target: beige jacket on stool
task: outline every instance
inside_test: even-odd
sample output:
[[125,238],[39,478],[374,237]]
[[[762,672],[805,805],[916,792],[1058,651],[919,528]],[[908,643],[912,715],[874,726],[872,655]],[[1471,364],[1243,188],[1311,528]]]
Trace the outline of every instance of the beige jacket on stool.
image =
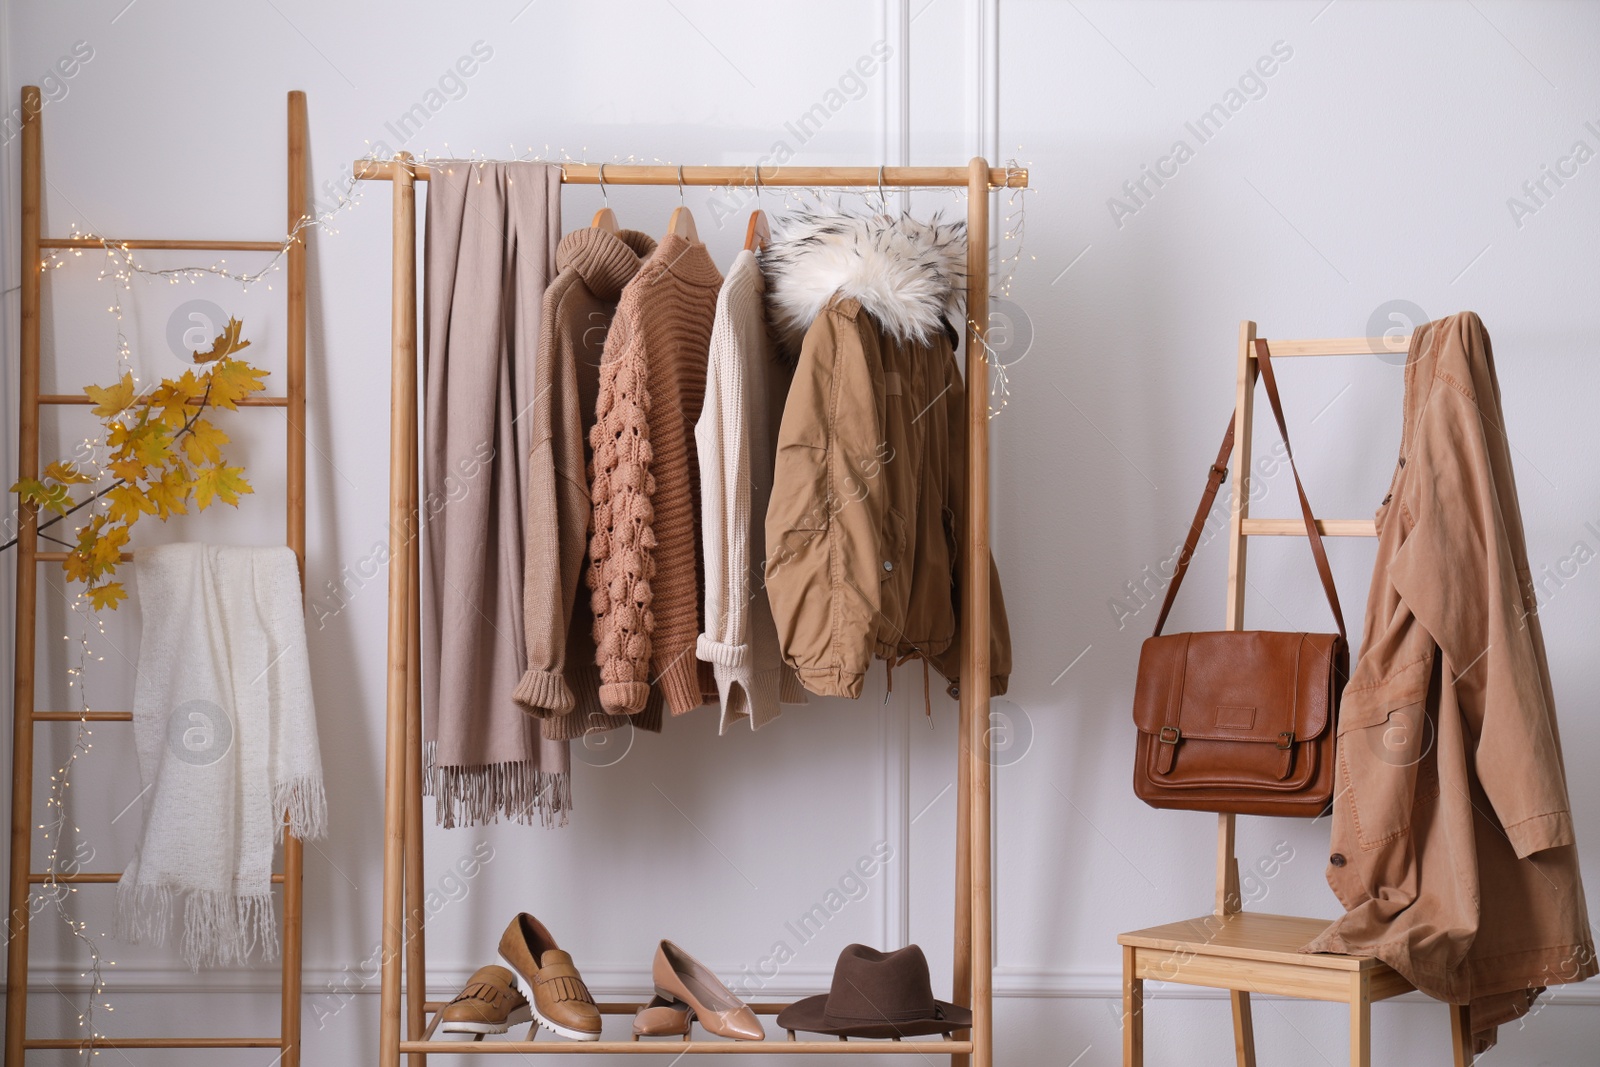
[[781,703],[804,704],[807,698],[791,667],[783,663],[762,571],[765,558],[764,520],[772,486],[774,417],[781,410],[789,376],[775,358],[764,303],[765,281],[753,252],[743,250],[736,259],[719,294],[712,331],[704,404],[695,429],[701,484],[701,526],[705,579],[704,630],[697,639],[697,658],[712,664],[721,700],[720,733],[744,718],[754,730],[778,716]]
[[1443,1000],[1468,1004],[1479,1051],[1493,1044],[1495,1027],[1527,1012],[1543,988],[1596,974],[1550,679],[1488,336],[1476,314],[1461,313],[1416,330],[1407,360],[1401,455],[1389,494],[1377,514],[1378,552],[1366,617],[1364,647],[1342,698],[1338,741],[1340,782],[1333,812],[1329,883],[1348,912],[1306,949],[1378,956],[1424,992]]

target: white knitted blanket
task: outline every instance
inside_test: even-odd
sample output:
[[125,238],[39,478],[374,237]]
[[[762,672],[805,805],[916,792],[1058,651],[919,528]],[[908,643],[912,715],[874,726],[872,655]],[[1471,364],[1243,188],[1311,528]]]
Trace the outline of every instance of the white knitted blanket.
[[117,937],[129,943],[164,943],[176,908],[183,908],[182,958],[193,968],[243,963],[258,946],[267,961],[279,951],[271,885],[274,846],[286,827],[302,840],[325,837],[326,809],[296,558],[290,549],[177,544],[141,549],[135,567],[143,629],[132,708],[146,824],[135,856],[122,875],[117,892]]

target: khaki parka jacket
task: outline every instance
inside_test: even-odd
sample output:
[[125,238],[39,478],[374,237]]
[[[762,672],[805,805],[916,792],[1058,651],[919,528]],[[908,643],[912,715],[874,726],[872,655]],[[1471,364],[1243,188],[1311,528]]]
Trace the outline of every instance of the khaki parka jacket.
[[[961,539],[967,498],[965,392],[954,354],[954,331],[948,320],[966,251],[963,227],[907,219],[802,216],[762,256],[772,316],[790,352],[800,336],[795,372],[782,415],[766,528],[768,592],[785,660],[808,690],[819,695],[859,697],[870,661],[923,659],[953,684],[959,679]],[[991,693],[1005,693],[1011,667],[1009,633],[1000,585],[991,559]]]
[[1596,973],[1550,678],[1488,334],[1470,311],[1427,324],[1414,332],[1406,367],[1401,453],[1389,493],[1377,513],[1378,549],[1365,622],[1364,647],[1343,695],[1338,728],[1338,780],[1327,881],[1348,911],[1307,949],[1378,956],[1424,992],[1446,1001],[1468,1004],[1479,1051],[1492,1044],[1496,1026],[1526,1013],[1545,986],[1582,980]]

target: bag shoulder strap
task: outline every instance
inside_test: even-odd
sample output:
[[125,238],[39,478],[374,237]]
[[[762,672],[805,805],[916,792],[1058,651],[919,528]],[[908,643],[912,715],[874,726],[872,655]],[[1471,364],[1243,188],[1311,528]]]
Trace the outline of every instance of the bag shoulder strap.
[[[1346,627],[1324,545],[1295,464],[1266,340],[1256,338],[1255,347],[1263,384],[1289,460],[1315,564],[1341,637],[1347,640]],[[1230,418],[1216,459],[1210,469],[1199,507],[1189,529],[1152,635],[1160,635],[1198,543],[1219,488],[1228,473],[1227,466],[1234,446],[1236,411]]]

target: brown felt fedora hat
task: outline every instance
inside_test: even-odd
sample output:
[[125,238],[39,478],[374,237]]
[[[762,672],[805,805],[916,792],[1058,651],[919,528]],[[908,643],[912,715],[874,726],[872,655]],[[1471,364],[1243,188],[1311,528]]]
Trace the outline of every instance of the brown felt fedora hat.
[[971,1011],[933,998],[927,960],[917,945],[885,953],[857,943],[844,948],[837,961],[829,994],[808,997],[789,1006],[777,1016],[777,1024],[785,1030],[815,1032],[850,1037],[887,1038],[942,1034],[971,1027]]

